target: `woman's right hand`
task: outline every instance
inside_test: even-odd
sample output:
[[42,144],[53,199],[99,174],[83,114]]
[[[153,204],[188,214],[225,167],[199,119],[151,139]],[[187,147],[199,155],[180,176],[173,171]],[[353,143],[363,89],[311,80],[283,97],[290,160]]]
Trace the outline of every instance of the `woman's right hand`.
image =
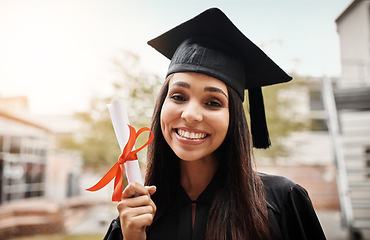
[[122,200],[117,206],[118,211],[121,224],[122,233],[125,240],[141,240],[146,239],[145,227],[151,225],[156,211],[156,207],[150,196],[154,194],[156,190],[156,186],[144,187],[143,185],[136,183],[131,183],[123,190]]

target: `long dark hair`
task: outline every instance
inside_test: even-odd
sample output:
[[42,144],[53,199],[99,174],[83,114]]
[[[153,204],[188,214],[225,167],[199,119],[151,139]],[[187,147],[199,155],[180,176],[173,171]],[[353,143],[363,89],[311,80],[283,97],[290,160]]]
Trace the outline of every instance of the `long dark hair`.
[[[264,194],[264,188],[261,180],[253,169],[252,162],[252,146],[251,139],[241,99],[233,89],[228,86],[229,98],[229,111],[230,119],[228,131],[224,141],[218,149],[216,149],[219,162],[219,172],[225,180],[220,187],[211,207],[207,222],[206,239],[270,239],[271,231]],[[169,203],[171,196],[179,182],[180,169],[179,164],[180,159],[176,156],[165,140],[161,131],[160,121],[161,109],[167,94],[168,88],[169,76],[163,86],[155,106],[151,129],[154,134],[154,140],[148,147],[148,162],[146,176],[146,185],[157,185],[157,192],[153,195],[153,199],[157,206],[157,212],[154,221],[162,215],[167,204]]]

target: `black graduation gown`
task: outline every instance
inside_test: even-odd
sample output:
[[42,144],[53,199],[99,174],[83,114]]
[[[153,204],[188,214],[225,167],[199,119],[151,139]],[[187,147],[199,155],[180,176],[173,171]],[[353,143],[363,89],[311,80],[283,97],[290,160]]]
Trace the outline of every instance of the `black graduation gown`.
[[[297,184],[284,177],[269,175],[260,173],[260,176],[263,182],[265,189],[269,220],[282,240],[304,240],[308,239],[317,240],[326,239],[313,207],[307,191]],[[152,225],[147,232],[147,239],[152,240],[167,240],[201,240],[205,239],[205,233],[208,214],[218,186],[221,180],[217,174],[195,202],[191,201],[181,186],[177,190],[174,200],[167,208],[164,214],[155,222]],[[107,240],[117,240],[122,238],[119,218],[113,220],[104,239]],[[192,214],[191,207],[194,202],[196,205],[196,210],[194,227],[192,230]]]

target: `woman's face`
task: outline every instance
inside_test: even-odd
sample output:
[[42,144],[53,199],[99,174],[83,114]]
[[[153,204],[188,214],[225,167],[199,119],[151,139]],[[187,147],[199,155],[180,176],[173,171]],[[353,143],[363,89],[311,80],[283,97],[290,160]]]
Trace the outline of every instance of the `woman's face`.
[[162,107],[161,116],[161,128],[165,139],[176,155],[181,159],[187,161],[195,161],[212,157],[212,153],[221,145],[224,140],[228,130],[229,122],[228,93],[226,85],[221,81],[217,79],[203,74],[195,73],[175,73],[169,81],[169,86],[167,95]]

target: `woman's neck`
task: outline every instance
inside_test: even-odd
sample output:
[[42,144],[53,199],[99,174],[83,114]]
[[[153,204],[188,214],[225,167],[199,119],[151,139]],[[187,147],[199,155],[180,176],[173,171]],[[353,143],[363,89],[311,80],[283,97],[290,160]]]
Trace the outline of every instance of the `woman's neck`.
[[218,163],[216,159],[206,158],[208,159],[204,159],[195,161],[186,161],[180,160],[180,183],[191,200],[195,201],[198,197],[204,190],[211,181],[218,167]]

